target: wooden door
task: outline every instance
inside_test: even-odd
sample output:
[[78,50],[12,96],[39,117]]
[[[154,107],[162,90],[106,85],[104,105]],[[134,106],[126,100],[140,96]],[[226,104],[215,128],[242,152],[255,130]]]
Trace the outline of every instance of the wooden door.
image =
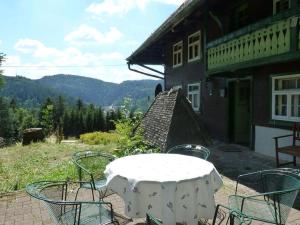
[[230,82],[229,89],[231,93],[229,96],[230,106],[230,118],[231,116],[230,123],[230,131],[231,141],[241,144],[249,145],[250,141],[250,89],[251,85],[250,80],[239,80],[237,81]]

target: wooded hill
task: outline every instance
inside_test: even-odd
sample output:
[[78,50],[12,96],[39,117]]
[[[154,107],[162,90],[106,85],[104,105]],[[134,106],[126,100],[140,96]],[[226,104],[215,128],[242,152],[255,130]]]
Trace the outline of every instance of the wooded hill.
[[91,103],[100,106],[119,105],[125,96],[132,98],[134,103],[139,106],[147,104],[148,100],[154,97],[155,86],[162,81],[150,80],[126,81],[120,84],[105,82],[101,80],[81,76],[58,74],[60,75],[46,76],[37,80],[33,80],[19,76],[15,77],[4,77],[5,83],[4,88],[0,90],[0,96],[4,96],[14,98],[19,102],[23,102],[27,107],[39,105],[48,97],[54,97],[59,95],[63,95],[71,101],[80,98],[86,103]]

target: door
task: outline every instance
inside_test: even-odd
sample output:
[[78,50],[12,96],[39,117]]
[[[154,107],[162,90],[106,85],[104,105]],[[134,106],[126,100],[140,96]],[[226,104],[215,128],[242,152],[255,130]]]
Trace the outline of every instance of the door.
[[250,98],[251,100],[250,93],[251,84],[250,80],[238,80],[229,82],[229,111],[230,115],[229,124],[230,131],[229,132],[231,141],[235,143],[241,144],[249,146],[250,142]]

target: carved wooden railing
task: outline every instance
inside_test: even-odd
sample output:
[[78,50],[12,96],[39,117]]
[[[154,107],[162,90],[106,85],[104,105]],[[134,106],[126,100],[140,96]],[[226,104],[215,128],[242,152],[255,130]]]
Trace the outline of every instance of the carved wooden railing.
[[207,46],[207,55],[208,71],[213,70],[232,65],[258,59],[282,54],[291,51],[291,41],[295,40],[296,48],[300,49],[300,33],[294,32],[296,27],[298,26],[298,14],[294,11],[278,16],[278,15],[272,18],[265,19],[259,23],[253,24],[210,43]]

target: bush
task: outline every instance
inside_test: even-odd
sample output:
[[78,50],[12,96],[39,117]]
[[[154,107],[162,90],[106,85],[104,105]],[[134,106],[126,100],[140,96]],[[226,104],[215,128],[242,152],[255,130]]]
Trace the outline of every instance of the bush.
[[101,132],[95,132],[91,133],[88,133],[80,135],[80,139],[83,143],[91,145],[97,145],[101,144],[105,145],[113,143],[119,143],[120,139],[121,138],[119,134],[115,133]]

